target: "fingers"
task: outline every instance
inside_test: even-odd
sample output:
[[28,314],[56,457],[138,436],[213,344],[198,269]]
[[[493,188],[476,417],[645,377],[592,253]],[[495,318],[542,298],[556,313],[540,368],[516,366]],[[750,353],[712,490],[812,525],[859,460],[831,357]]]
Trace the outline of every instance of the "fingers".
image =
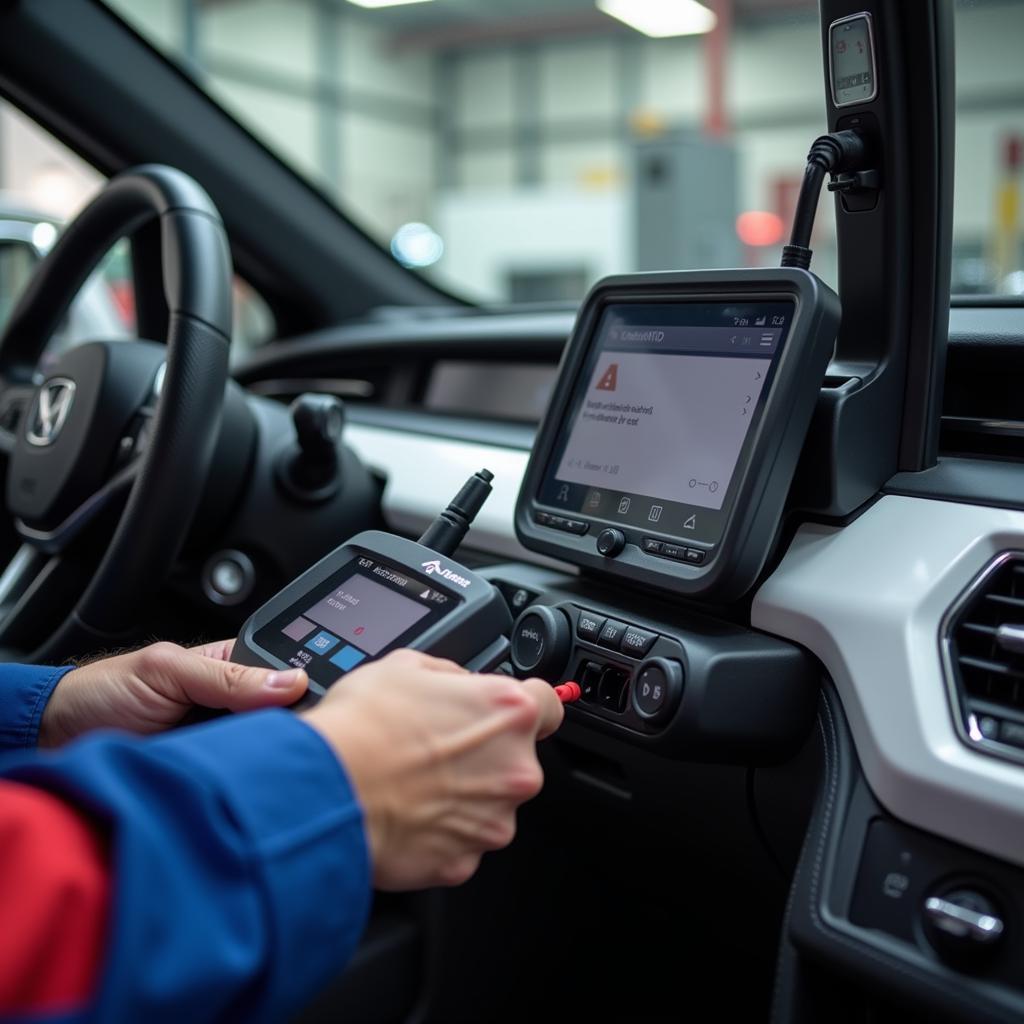
[[522,686],[537,703],[538,715],[535,735],[537,740],[542,740],[554,733],[561,726],[564,716],[564,707],[550,684],[540,678],[530,678],[523,681]]
[[201,656],[221,661],[229,661],[231,656],[234,644],[234,640],[230,639],[226,639],[197,646],[190,648],[191,652]]
[[165,692],[176,693],[186,702],[216,709],[243,711],[272,706],[287,706],[299,699],[309,683],[303,670],[276,671],[239,665],[212,656],[185,649],[172,644],[157,644],[138,653],[142,661],[137,670],[141,678],[160,682]]

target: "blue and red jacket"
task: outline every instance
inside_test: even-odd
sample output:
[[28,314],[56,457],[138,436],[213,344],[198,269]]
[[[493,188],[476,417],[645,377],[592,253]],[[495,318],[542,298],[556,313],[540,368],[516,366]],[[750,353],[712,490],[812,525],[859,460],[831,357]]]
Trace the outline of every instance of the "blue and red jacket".
[[4,665],[0,675],[0,1021],[131,1022],[279,1021],[296,1010],[345,965],[363,928],[371,899],[371,876],[361,811],[343,768],[322,738],[299,718],[281,709],[255,712],[143,739],[113,732],[96,734],[55,752],[35,751],[41,711],[65,669]]

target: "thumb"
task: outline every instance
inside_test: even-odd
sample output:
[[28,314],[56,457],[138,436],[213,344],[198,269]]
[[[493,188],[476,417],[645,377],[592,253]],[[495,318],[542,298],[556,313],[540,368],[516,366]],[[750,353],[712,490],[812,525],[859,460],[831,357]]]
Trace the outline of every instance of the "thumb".
[[172,681],[192,703],[210,708],[243,711],[274,706],[286,706],[295,702],[305,693],[308,683],[306,673],[300,669],[277,671],[241,665],[191,652],[184,652],[171,669]]
[[539,712],[536,730],[536,740],[542,740],[553,734],[561,726],[564,716],[564,709],[552,685],[539,678],[530,678],[523,681],[522,685],[525,690],[531,694],[537,703]]

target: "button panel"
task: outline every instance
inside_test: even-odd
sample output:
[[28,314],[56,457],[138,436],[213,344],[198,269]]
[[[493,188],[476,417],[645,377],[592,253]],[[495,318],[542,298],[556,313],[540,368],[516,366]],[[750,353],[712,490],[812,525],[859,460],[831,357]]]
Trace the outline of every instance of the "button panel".
[[646,553],[694,565],[700,565],[704,563],[709,553],[707,550],[670,542],[661,541],[656,538],[644,537],[641,543],[642,550]]
[[[575,636],[577,644],[569,667],[570,675],[581,687],[580,708],[591,714],[615,721],[632,729],[648,733],[660,731],[667,725],[678,699],[680,688],[656,677],[649,658],[678,664],[683,655],[679,641],[632,623],[624,622],[584,608],[575,608]],[[645,684],[647,693],[641,697],[638,689]],[[640,678],[646,669],[648,673],[642,682]]]
[[579,535],[584,535],[589,531],[590,525],[587,521],[561,516],[545,512],[539,511],[534,514],[534,521],[539,525],[544,526]]

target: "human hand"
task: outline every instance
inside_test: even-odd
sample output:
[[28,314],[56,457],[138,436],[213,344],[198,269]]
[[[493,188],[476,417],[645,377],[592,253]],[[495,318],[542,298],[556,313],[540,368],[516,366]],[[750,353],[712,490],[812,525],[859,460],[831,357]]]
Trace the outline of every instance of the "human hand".
[[475,675],[451,662],[404,649],[351,672],[303,717],[321,734],[343,762],[363,808],[376,888],[402,890],[463,883],[477,870],[483,852],[507,846],[514,837],[516,807],[539,793],[544,778],[535,751],[536,741],[554,732],[562,722],[563,707],[549,684],[537,678],[521,682],[507,676]]
[[300,698],[308,686],[305,672],[301,670],[278,672],[238,665],[228,661],[234,641],[225,640],[189,649],[170,643],[157,643],[129,653],[101,659],[72,670],[58,682],[43,712],[39,734],[39,746],[53,747],[96,728],[118,728],[140,733],[160,732],[180,723],[194,705],[234,711],[289,705]]

